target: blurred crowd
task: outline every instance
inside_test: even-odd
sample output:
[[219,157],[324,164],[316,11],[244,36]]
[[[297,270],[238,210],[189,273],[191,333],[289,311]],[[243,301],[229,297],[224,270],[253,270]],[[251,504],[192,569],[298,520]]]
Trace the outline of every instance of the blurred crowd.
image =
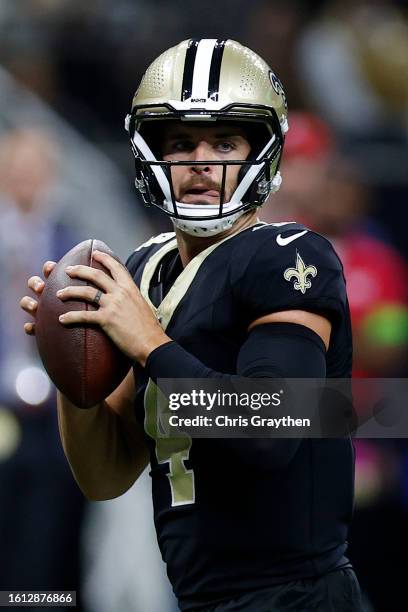
[[[0,589],[76,589],[79,609],[89,612],[174,612],[175,606],[156,547],[147,473],[121,500],[86,503],[71,476],[58,442],[55,396],[36,353],[34,340],[23,335],[24,316],[17,306],[29,275],[40,273],[44,260],[58,259],[77,242],[92,236],[105,240],[123,258],[152,233],[170,229],[165,219],[150,209],[146,212],[133,188],[133,164],[123,124],[134,91],[147,64],[164,49],[188,37],[236,38],[262,55],[281,78],[288,96],[290,126],[282,165],[283,187],[263,207],[261,218],[269,223],[295,219],[330,238],[343,262],[352,316],[354,347],[354,376],[369,378],[406,378],[408,374],[408,214],[405,207],[408,191],[408,33],[407,2],[393,0],[243,1],[200,2],[187,10],[181,0],[95,0],[89,4],[77,0],[1,0],[0,5],[0,383],[0,539],[3,553],[0,559]],[[408,444],[403,440],[357,440],[356,510],[349,551],[366,596],[366,612],[405,612],[406,549],[408,542]]]

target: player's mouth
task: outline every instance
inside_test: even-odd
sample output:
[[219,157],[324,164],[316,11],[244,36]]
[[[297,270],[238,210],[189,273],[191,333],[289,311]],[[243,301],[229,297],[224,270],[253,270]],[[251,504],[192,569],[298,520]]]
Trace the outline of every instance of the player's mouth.
[[197,187],[190,188],[185,191],[181,199],[182,202],[192,204],[200,203],[209,204],[215,204],[219,203],[220,193],[217,189],[208,189],[208,187],[199,187],[195,186]]

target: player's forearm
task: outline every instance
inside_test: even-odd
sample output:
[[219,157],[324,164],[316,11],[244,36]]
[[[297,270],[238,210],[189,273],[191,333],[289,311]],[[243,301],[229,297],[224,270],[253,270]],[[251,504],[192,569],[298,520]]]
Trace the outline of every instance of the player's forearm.
[[129,443],[125,424],[118,414],[111,410],[105,401],[89,409],[82,410],[73,405],[65,396],[58,392],[57,400],[59,429],[64,451],[74,476],[85,496],[89,499],[95,501],[117,497],[129,489],[143,470],[147,463],[146,451],[142,441],[138,450]]
[[[252,330],[239,353],[237,361],[237,375],[229,374],[212,370],[175,342],[166,344],[153,351],[146,362],[146,369],[152,380],[177,378],[206,379],[214,379],[229,384],[242,377],[253,378],[324,378],[326,374],[326,365],[323,341],[312,331],[290,323],[280,324],[263,325]],[[295,455],[301,443],[301,438],[275,439],[264,439],[250,438],[245,440],[229,438],[212,439],[213,446],[223,447],[226,451],[240,459],[247,466],[258,469],[285,469]],[[316,411],[319,404],[316,399]],[[313,410],[311,404],[308,409]]]

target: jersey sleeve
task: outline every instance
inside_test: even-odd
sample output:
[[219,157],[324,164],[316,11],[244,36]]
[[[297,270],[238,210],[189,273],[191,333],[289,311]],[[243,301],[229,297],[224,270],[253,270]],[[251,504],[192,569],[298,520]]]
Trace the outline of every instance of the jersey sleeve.
[[327,317],[335,326],[348,312],[348,304],[342,264],[329,241],[323,237],[310,231],[305,232],[302,236],[290,240],[291,235],[269,233],[265,232],[241,269],[241,273],[235,274],[234,289],[245,314],[248,324],[260,317],[277,311],[299,309],[317,313]]

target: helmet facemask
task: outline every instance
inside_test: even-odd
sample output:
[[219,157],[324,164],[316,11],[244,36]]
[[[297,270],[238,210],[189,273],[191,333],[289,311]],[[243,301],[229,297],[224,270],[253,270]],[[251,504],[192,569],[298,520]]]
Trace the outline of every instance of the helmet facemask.
[[[227,229],[243,214],[262,205],[270,193],[278,190],[281,182],[279,167],[283,143],[283,138],[278,119],[271,114],[260,116],[259,111],[249,114],[247,105],[244,112],[240,112],[238,108],[216,113],[188,112],[188,119],[181,113],[172,111],[155,113],[153,107],[147,112],[146,107],[142,116],[133,113],[127,117],[127,126],[130,136],[132,150],[135,158],[136,176],[135,184],[146,205],[155,205],[171,217],[175,226],[191,234],[201,236],[217,234]],[[181,121],[194,124],[214,126],[216,121],[233,122],[243,128],[252,150],[246,160],[229,160],[171,161],[161,159],[160,144],[158,136],[163,120]],[[173,187],[172,166],[222,166],[219,204],[189,204],[177,201]],[[238,183],[230,199],[226,201],[226,183],[228,166],[239,165]]]

